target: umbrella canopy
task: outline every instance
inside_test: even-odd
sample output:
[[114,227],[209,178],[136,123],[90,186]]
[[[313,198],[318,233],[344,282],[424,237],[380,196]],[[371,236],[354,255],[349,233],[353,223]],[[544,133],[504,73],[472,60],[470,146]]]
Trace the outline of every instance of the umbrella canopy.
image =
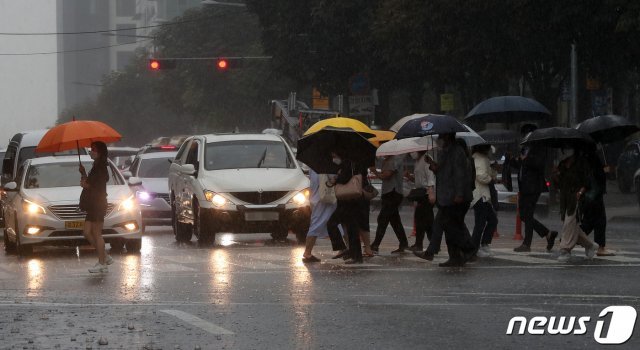
[[447,115],[442,115],[426,114],[408,120],[400,127],[396,135],[396,139],[400,139],[414,137],[419,137],[438,134],[464,132],[468,132],[468,129],[455,118]]
[[400,119],[393,124],[389,129],[390,130],[397,133],[400,128],[409,121],[411,120],[420,118],[429,115],[437,115],[435,114],[415,114],[407,116],[406,116]]
[[574,128],[558,127],[551,127],[549,128],[544,128],[535,130],[527,135],[522,142],[523,145],[537,145],[546,147],[557,148],[583,146],[594,142],[592,138],[587,134]]
[[596,142],[605,143],[610,143],[621,140],[639,131],[640,131],[640,128],[623,117],[615,115],[604,115],[587,119],[575,128],[590,135]]
[[383,143],[394,139],[396,133],[392,131],[378,130],[373,130],[376,136],[369,138],[369,141],[378,147]]
[[98,121],[76,120],[58,125],[50,129],[43,137],[36,148],[36,152],[58,152],[83,147],[89,147],[93,141],[101,141],[107,143],[115,142],[121,140],[121,135],[108,125]]
[[501,123],[510,123],[526,121],[541,120],[547,119],[551,114],[548,109],[538,102],[532,99],[520,96],[501,96],[488,99],[478,104],[469,112],[465,118],[468,121],[494,122]]
[[356,119],[341,117],[334,117],[332,118],[328,118],[317,122],[310,127],[303,135],[306,136],[327,128],[339,130],[342,129],[346,129],[351,132],[356,132],[367,138],[376,137],[375,131],[368,127],[367,125]]
[[320,174],[327,174],[336,173],[338,168],[332,161],[331,152],[338,148],[344,152],[343,156],[361,166],[370,166],[375,164],[375,157],[376,147],[364,137],[351,129],[338,129],[330,127],[325,127],[324,129],[303,137],[298,140],[297,145],[297,153],[296,158],[308,166],[316,172]]
[[381,145],[376,152],[376,156],[382,157],[383,156],[392,156],[410,153],[413,152],[427,151],[432,149],[435,147],[434,142],[431,136],[427,136],[425,137],[417,137],[398,140],[391,140]]
[[489,130],[484,130],[477,133],[488,143],[493,145],[514,144],[518,142],[519,136],[517,132],[511,130],[505,129],[487,129]]

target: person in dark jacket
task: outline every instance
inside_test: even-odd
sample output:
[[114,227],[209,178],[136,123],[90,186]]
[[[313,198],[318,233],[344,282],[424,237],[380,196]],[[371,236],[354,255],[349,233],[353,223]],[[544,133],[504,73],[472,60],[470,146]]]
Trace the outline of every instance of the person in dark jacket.
[[[523,243],[513,250],[517,252],[527,252],[531,251],[531,246],[534,230],[541,237],[547,238],[547,251],[551,251],[558,235],[557,231],[551,231],[534,217],[534,213],[537,202],[546,185],[544,174],[545,160],[545,152],[543,148],[538,147],[524,146],[521,150],[521,154],[517,157],[508,159],[509,165],[518,169],[518,183],[519,187],[518,200],[518,208],[520,217],[525,225],[525,235]],[[531,124],[525,124],[521,129],[521,134],[523,138],[529,133],[536,129],[535,125]]]
[[113,263],[113,259],[105,254],[105,243],[102,236],[102,231],[107,208],[107,196],[106,185],[109,180],[108,167],[108,152],[106,143],[98,141],[92,143],[90,155],[94,162],[90,172],[87,177],[85,168],[80,164],[79,170],[82,175],[81,180],[81,185],[83,189],[80,202],[80,209],[86,212],[83,235],[98,252],[98,262],[91,268],[89,268],[89,272],[93,273],[108,272],[108,265]]
[[438,156],[439,162],[437,163],[430,158],[426,159],[430,163],[430,168],[436,175],[436,203],[438,207],[438,212],[435,218],[434,227],[442,229],[445,234],[449,256],[449,260],[438,265],[442,267],[458,267],[475,258],[475,247],[472,242],[469,231],[464,221],[464,217],[469,209],[473,197],[472,190],[474,179],[471,168],[472,164],[466,150],[456,141],[454,132],[445,134],[440,134],[437,141],[440,152]]

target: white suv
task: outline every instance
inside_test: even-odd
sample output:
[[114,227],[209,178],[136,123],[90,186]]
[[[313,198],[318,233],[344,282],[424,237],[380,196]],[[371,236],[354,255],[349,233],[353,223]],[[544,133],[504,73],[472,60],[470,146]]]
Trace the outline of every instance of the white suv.
[[298,242],[304,242],[309,225],[310,216],[309,181],[297,163],[290,148],[280,136],[264,134],[226,134],[193,136],[185,140],[170,167],[169,176],[170,200],[174,233],[177,241],[189,241],[194,234],[200,241],[212,242],[217,232],[249,233],[269,232],[275,240],[285,240],[290,229],[295,233]]

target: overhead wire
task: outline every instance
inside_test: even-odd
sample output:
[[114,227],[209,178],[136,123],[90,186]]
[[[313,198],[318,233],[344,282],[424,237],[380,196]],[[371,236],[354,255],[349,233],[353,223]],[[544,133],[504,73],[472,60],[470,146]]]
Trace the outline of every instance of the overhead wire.
[[98,47],[88,48],[82,49],[66,50],[46,52],[21,53],[0,53],[0,56],[27,56],[38,55],[59,54],[63,53],[82,52],[96,50],[108,48],[121,46],[135,44],[152,40],[150,37],[149,39],[145,39],[127,43],[117,44]]

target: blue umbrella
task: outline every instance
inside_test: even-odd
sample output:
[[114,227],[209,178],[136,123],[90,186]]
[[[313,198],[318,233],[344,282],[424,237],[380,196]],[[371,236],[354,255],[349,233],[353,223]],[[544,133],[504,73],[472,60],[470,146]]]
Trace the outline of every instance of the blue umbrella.
[[464,132],[468,132],[467,128],[454,117],[446,115],[438,115],[428,114],[421,117],[409,120],[401,126],[400,126],[396,135],[396,139],[401,139],[413,137],[420,137],[439,134]]
[[466,121],[475,121],[495,123],[510,123],[526,121],[543,120],[548,118],[551,114],[548,109],[538,102],[532,99],[520,96],[501,96],[488,99],[478,104],[469,112],[465,118]]

